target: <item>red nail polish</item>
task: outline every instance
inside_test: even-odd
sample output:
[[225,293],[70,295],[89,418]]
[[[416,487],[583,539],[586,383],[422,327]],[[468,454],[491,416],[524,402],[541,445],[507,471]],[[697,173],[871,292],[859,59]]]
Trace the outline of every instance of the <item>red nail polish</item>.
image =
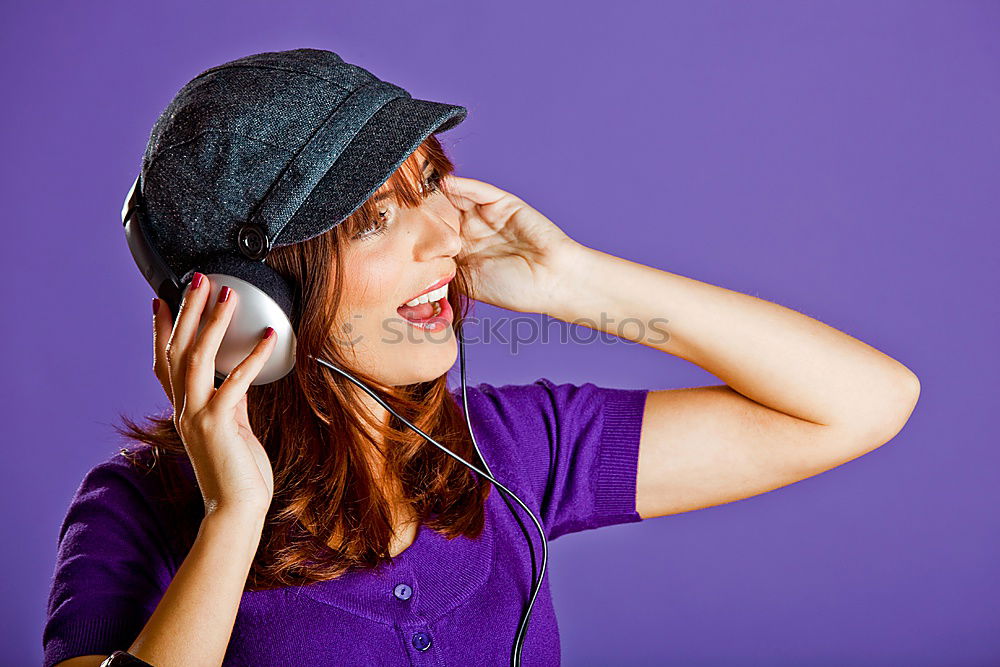
[[265,340],[269,338],[273,335],[274,331],[275,330],[271,327],[267,327],[267,328],[263,337]]
[[227,301],[231,293],[231,289],[227,286],[223,286],[219,293],[218,298],[218,302],[223,303]]
[[155,315],[158,311],[160,303],[160,301],[157,297],[152,300],[152,304],[153,314]]
[[203,276],[200,272],[196,272],[193,277],[191,285],[191,289],[195,289],[199,287],[202,281]]

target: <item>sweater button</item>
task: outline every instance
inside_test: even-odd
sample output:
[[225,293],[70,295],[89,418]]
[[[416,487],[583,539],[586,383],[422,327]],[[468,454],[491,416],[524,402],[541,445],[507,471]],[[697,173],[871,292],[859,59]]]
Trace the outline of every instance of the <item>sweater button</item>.
[[419,651],[426,651],[431,645],[431,639],[428,633],[418,632],[412,636],[412,645]]
[[412,595],[412,588],[408,585],[404,583],[400,583],[394,588],[393,592],[394,596],[400,600],[405,601],[409,599]]

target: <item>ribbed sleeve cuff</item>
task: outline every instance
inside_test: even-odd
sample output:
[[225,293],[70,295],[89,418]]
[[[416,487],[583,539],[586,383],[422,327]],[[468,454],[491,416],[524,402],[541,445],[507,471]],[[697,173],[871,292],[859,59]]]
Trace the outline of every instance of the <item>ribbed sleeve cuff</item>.
[[52,637],[44,644],[44,667],[48,667],[70,658],[83,655],[109,655],[115,650],[128,650],[134,638],[127,641],[123,638],[131,635],[136,625],[136,618],[111,617],[107,616],[99,617],[76,616],[62,628],[52,631]]
[[600,458],[595,490],[597,517],[601,525],[634,522],[642,520],[636,509],[637,469],[642,422],[648,389],[614,389],[606,394],[603,415]]

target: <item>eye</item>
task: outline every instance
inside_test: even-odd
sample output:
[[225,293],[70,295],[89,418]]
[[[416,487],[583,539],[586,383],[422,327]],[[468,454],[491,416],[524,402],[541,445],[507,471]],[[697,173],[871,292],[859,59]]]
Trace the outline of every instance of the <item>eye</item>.
[[432,193],[438,191],[441,178],[441,176],[437,169],[433,169],[425,181],[422,190],[424,196],[428,196]]
[[358,239],[362,239],[369,238],[383,234],[387,229],[390,222],[389,215],[391,211],[386,210],[378,212],[378,219],[373,221],[371,225],[360,232],[356,233],[353,238]]
[[[378,211],[378,219],[372,222],[369,227],[354,235],[353,239],[365,239],[374,237],[382,234],[386,232],[392,221],[390,216],[392,211],[391,210]],[[436,169],[432,169],[430,173],[421,185],[421,193],[423,197],[427,197],[439,190],[439,184],[442,178],[440,172]]]

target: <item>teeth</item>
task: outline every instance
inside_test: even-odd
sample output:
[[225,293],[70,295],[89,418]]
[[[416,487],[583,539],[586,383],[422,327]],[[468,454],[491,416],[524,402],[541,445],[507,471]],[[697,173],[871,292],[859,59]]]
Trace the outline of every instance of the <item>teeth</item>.
[[413,307],[423,303],[434,302],[439,300],[447,296],[448,286],[446,283],[445,285],[439,288],[408,301],[405,305]]

